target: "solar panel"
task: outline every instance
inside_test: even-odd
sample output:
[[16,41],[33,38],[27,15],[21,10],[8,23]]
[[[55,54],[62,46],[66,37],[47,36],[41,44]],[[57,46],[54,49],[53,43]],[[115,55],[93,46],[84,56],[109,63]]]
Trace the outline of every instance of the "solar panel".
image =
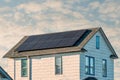
[[34,50],[49,49],[61,47],[65,47],[74,46],[74,45],[76,42],[77,41],[84,35],[87,30],[78,30],[74,31],[70,31],[66,32],[55,33],[47,34],[39,35],[29,36],[27,40],[20,45],[17,49],[17,51],[29,51],[30,49],[30,51],[33,50]]
[[61,40],[61,42],[55,47],[69,47],[73,45],[75,43],[76,39],[70,39],[69,38],[65,39]]

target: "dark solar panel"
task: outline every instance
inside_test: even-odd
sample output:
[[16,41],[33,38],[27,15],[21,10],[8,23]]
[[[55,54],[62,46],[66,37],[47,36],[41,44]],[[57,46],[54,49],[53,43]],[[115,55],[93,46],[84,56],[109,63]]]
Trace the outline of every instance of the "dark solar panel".
[[72,39],[66,38],[68,39],[64,39],[60,41],[60,43],[55,47],[68,47],[69,45],[69,47],[73,45],[76,41],[76,39]]
[[73,46],[76,42],[77,41],[84,35],[87,30],[76,30],[78,31],[73,31],[63,32],[57,33],[47,34],[41,35],[29,36],[27,40],[17,48],[17,51],[24,51],[35,50],[48,49],[53,48],[64,47]]

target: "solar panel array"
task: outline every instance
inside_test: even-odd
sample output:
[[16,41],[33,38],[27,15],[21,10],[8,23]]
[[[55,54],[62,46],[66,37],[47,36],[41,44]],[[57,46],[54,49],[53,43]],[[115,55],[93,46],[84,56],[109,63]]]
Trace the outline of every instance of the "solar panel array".
[[29,36],[27,40],[22,43],[17,49],[17,51],[21,52],[22,51],[30,51],[35,50],[50,49],[55,48],[68,47],[73,46],[76,42],[77,41],[84,35],[87,30],[77,30],[75,31],[71,31],[65,32],[55,33],[47,34],[39,35]]

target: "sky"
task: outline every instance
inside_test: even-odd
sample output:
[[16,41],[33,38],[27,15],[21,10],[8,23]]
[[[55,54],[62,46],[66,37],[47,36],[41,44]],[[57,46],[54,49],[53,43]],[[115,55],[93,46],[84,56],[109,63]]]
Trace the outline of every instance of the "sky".
[[[119,44],[120,36],[120,10],[120,0],[0,0],[0,65],[5,68],[7,68],[7,59],[2,58],[4,54],[10,50],[14,45],[20,41],[24,36],[29,35],[41,34],[55,32],[65,31],[81,29],[85,28],[102,27],[102,28],[104,31],[115,50],[119,57],[120,55],[120,42]],[[119,80],[120,78],[120,59],[116,59],[115,62],[115,80]]]

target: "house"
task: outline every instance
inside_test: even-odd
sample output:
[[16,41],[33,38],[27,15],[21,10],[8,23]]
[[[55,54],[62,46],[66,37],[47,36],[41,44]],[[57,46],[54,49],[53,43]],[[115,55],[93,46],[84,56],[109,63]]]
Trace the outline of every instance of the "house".
[[111,45],[102,29],[103,28],[89,28],[91,29],[86,29],[70,31],[54,33],[38,35],[26,36],[8,52],[4,57],[9,59],[8,62],[9,67],[8,71],[14,80],[114,80],[114,59],[117,59],[118,57],[116,53]]
[[0,66],[0,80],[13,80],[4,69]]

